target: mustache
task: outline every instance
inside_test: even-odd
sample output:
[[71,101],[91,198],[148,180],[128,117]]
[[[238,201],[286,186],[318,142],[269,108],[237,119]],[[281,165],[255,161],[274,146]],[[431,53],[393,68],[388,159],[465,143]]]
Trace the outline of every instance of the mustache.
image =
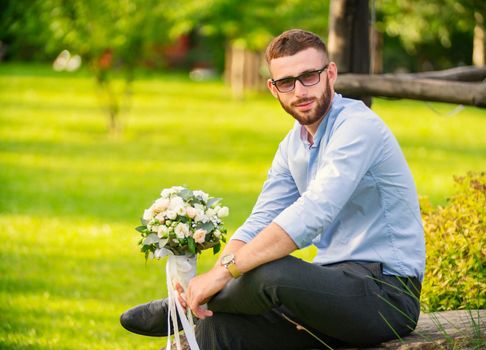
[[295,107],[296,106],[302,104],[303,104],[317,100],[317,98],[313,97],[309,98],[302,98],[292,103],[291,106]]

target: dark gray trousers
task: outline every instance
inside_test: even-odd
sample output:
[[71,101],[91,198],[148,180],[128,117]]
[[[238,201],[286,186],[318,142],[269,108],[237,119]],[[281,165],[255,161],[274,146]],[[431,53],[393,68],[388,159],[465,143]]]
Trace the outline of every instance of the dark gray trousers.
[[[202,350],[226,349],[231,350],[247,349],[251,350],[264,349],[326,349],[344,346],[365,346],[375,344],[409,334],[415,328],[419,313],[420,282],[415,278],[401,278],[382,274],[381,264],[348,262],[322,266],[305,262],[290,256],[263,265],[232,281],[208,303],[209,309],[214,310],[214,315],[198,322],[196,328],[196,337]],[[299,327],[295,323],[304,327],[314,335]]]

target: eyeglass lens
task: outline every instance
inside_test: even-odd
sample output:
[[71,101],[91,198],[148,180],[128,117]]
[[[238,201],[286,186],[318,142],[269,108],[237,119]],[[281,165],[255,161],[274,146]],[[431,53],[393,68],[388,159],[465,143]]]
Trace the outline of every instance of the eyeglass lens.
[[320,71],[314,71],[312,72],[307,72],[302,74],[297,77],[286,78],[276,81],[275,85],[280,92],[287,92],[292,91],[295,87],[295,83],[297,79],[305,86],[311,86],[319,83],[320,79]]

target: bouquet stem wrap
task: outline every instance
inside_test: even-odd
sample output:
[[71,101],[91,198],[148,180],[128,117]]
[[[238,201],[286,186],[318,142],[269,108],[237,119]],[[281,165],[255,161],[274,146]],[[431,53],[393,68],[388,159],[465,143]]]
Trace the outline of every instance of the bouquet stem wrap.
[[179,315],[186,338],[191,350],[200,350],[195,337],[194,324],[191,311],[188,309],[186,314],[180,304],[174,286],[178,281],[186,291],[190,280],[196,275],[196,255],[177,255],[169,254],[166,266],[166,276],[168,295],[168,305],[169,305],[167,317],[168,331],[168,338],[166,350],[171,350],[171,341],[170,337],[171,329],[171,320],[176,330],[174,334],[177,350],[181,350],[180,337],[179,338],[177,314]]

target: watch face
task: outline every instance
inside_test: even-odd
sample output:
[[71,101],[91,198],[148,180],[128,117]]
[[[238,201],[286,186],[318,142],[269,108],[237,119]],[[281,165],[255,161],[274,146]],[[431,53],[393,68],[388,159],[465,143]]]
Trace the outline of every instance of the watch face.
[[234,255],[233,254],[229,254],[224,256],[221,258],[221,263],[222,265],[226,265],[230,263],[234,258]]

